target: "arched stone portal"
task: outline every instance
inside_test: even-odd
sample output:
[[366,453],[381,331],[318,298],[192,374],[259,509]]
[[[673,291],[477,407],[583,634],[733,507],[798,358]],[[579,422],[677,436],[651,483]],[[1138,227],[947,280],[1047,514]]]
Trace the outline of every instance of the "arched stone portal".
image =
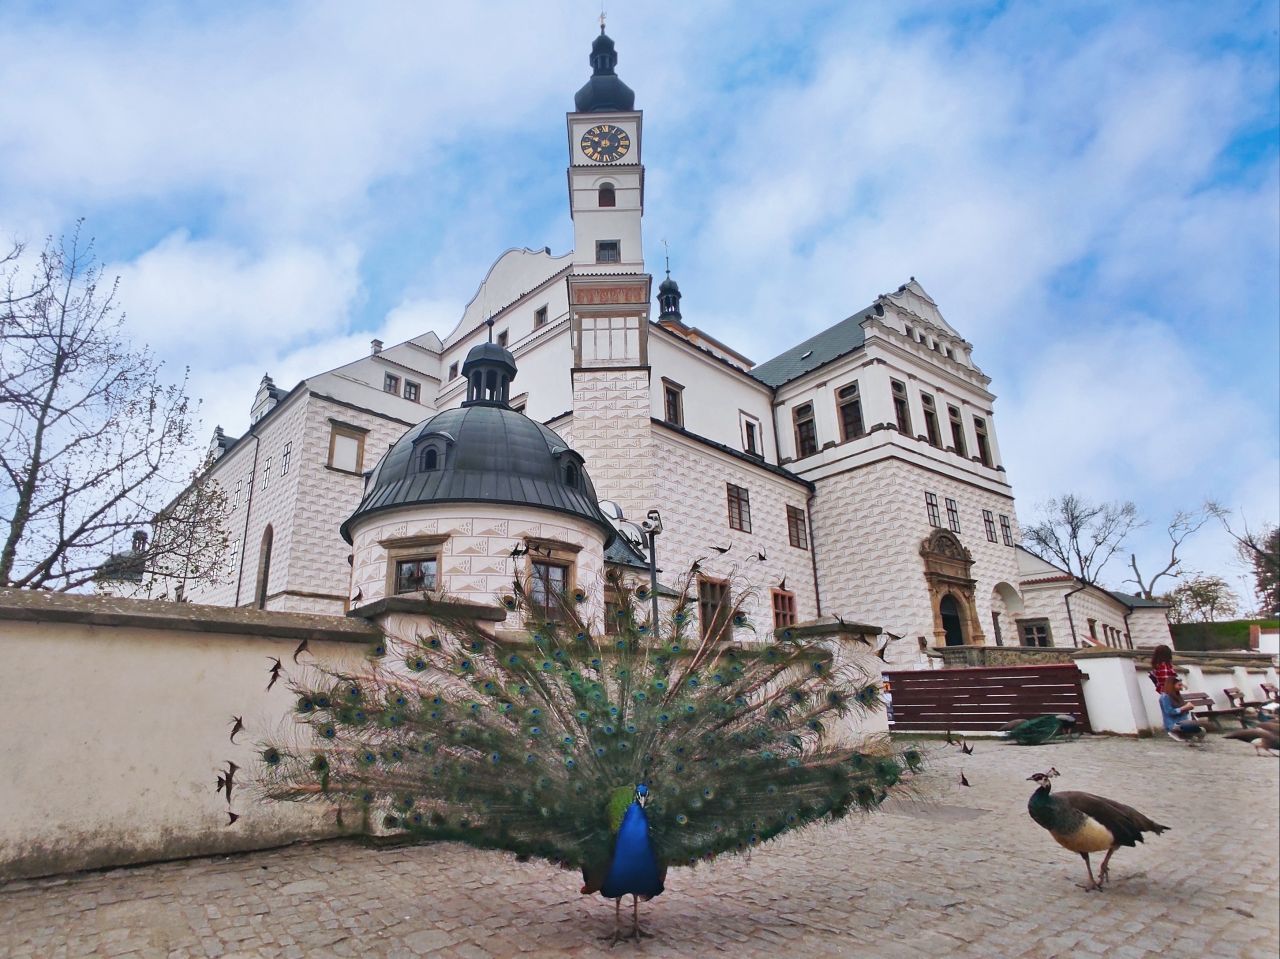
[[[920,548],[934,621],[934,637],[936,645],[986,645],[986,637],[976,617],[975,581],[970,574],[974,562],[971,554],[950,531],[939,529],[932,532],[923,542]],[[944,611],[944,600],[949,600],[946,607]]]
[[1012,630],[1007,635],[1010,645],[1019,645],[1019,639],[1016,632],[1016,618],[1024,609],[1024,603],[1016,588],[1007,582],[1000,582],[993,588],[990,603],[994,638],[997,646],[1005,646],[1006,630]]

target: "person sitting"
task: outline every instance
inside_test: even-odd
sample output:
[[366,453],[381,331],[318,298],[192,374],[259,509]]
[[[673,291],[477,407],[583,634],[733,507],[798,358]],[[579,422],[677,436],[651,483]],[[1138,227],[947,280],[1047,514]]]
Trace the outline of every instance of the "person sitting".
[[1179,688],[1181,684],[1175,679],[1168,679],[1159,700],[1165,729],[1172,738],[1190,745],[1204,742],[1206,729],[1188,715],[1194,707],[1183,702]]
[[1172,649],[1167,645],[1158,645],[1153,651],[1151,659],[1151,670],[1148,675],[1155,687],[1157,697],[1163,693],[1167,682],[1171,679],[1177,679],[1177,674],[1172,662]]

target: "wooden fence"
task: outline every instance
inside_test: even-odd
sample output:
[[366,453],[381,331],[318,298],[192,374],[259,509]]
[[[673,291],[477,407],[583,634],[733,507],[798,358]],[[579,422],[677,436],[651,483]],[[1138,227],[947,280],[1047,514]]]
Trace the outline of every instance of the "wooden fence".
[[1012,720],[1031,718],[1048,713],[1075,714],[1080,722],[1079,728],[1089,732],[1088,718],[1082,688],[1082,674],[1075,664],[1042,664],[1037,665],[888,672],[884,676],[891,681],[892,711],[891,730],[900,732],[995,731]]

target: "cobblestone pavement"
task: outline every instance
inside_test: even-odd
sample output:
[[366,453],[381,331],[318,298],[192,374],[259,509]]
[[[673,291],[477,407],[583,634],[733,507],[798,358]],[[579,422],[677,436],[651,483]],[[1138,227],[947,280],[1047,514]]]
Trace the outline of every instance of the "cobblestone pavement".
[[[599,939],[612,929],[612,903],[577,895],[578,876],[451,844],[377,850],[346,841],[0,885],[0,954],[10,957],[359,957],[614,956],[961,957],[1254,957],[1274,959],[1278,951],[1278,764],[1240,743],[1217,740],[1197,751],[1168,740],[1086,740],[1029,749],[979,740],[971,757],[939,745],[919,802],[787,837],[750,858],[733,858],[693,870],[672,870],[665,895],[640,908],[655,938],[610,949]],[[1053,764],[1061,771],[1060,787],[1093,791],[1132,804],[1173,829],[1116,855],[1107,892],[1086,893],[1082,860],[1057,846],[1026,814],[1027,775]],[[973,787],[958,786],[961,767]]]

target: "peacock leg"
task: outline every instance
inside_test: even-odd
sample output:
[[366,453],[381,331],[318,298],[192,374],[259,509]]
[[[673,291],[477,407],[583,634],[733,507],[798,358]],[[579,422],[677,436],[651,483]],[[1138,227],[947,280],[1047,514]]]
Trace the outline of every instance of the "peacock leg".
[[1099,880],[1099,886],[1105,884],[1109,877],[1109,860],[1119,846],[1113,846],[1108,851],[1100,867]]
[[602,940],[610,941],[611,947],[619,942],[622,938],[620,929],[621,921],[620,917],[621,895],[615,901],[615,927],[612,935],[603,937]]
[[637,943],[643,938],[651,938],[651,934],[645,932],[639,927],[638,910],[638,896],[633,895],[633,926],[632,937]]
[[1085,862],[1089,877],[1089,884],[1083,887],[1087,891],[1100,890],[1101,886],[1095,879],[1092,870],[1088,852],[1082,852],[1081,855]]

